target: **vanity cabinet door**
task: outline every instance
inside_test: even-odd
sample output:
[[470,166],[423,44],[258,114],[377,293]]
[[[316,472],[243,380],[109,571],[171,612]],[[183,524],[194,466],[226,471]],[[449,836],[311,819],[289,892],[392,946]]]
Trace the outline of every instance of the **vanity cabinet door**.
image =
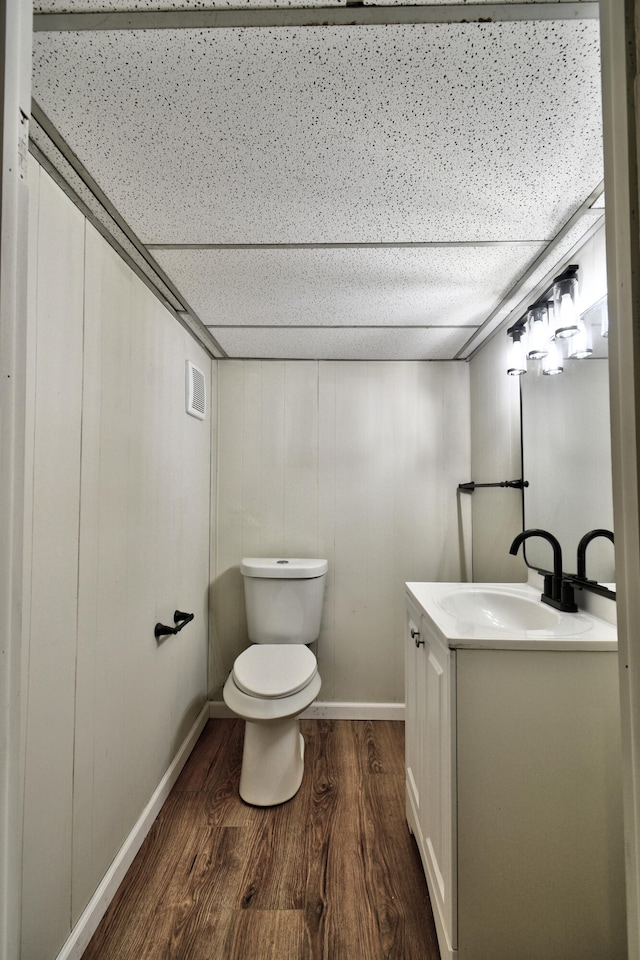
[[433,634],[421,611],[407,600],[406,615],[405,663],[405,682],[406,803],[408,824],[415,836],[428,884],[442,959],[455,957],[457,934],[456,908],[454,900],[455,884],[455,859],[453,853],[455,838],[455,765],[452,754],[455,738],[452,652]]
[[421,812],[421,797],[424,762],[424,718],[425,702],[422,678],[424,671],[425,652],[421,635],[421,612],[408,601],[406,609],[405,650],[405,734],[407,822],[416,837],[424,863],[424,851],[422,845]]
[[[453,675],[453,654],[430,630],[423,617],[421,629],[425,642],[424,674],[425,728],[423,750],[424,764],[422,810],[422,827],[427,863],[427,874],[434,911],[438,915],[437,926],[445,932],[447,950],[455,950],[457,945],[456,891],[455,872],[456,859],[454,855],[455,835],[455,805],[456,789],[453,753],[455,738]],[[444,949],[441,942],[443,956],[447,955]]]

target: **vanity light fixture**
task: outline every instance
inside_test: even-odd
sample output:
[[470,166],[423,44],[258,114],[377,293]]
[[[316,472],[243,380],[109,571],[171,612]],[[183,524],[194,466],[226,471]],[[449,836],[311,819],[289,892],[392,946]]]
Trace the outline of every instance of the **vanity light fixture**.
[[580,315],[578,303],[578,265],[572,264],[565,269],[528,309],[507,331],[511,344],[508,373],[512,375],[521,375],[527,371],[527,360],[540,360],[544,375],[553,376],[563,372],[562,352],[561,345],[567,343],[566,356],[571,359],[584,359],[593,355],[593,328],[599,326],[603,337],[608,336],[607,297],[603,297],[585,312],[584,316]]
[[527,372],[527,357],[525,351],[523,340],[525,332],[523,328],[511,331],[510,335],[512,336],[511,352],[509,366],[507,371],[508,375],[519,376]]

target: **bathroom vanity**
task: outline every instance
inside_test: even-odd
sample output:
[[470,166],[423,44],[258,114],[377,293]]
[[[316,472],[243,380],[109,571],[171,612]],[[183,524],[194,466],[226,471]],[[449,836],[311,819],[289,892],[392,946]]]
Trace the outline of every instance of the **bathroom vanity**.
[[443,960],[623,960],[626,956],[626,931],[616,628],[588,614],[562,614],[540,603],[540,594],[530,585],[410,583],[406,585],[406,763],[407,819],[418,845],[427,880]]

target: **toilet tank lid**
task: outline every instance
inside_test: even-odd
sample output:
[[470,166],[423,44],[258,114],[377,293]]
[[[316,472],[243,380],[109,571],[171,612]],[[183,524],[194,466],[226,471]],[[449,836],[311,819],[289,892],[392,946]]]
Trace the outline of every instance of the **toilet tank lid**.
[[278,558],[244,558],[241,563],[241,572],[243,576],[261,578],[308,579],[320,577],[327,573],[328,567],[328,561],[324,559]]

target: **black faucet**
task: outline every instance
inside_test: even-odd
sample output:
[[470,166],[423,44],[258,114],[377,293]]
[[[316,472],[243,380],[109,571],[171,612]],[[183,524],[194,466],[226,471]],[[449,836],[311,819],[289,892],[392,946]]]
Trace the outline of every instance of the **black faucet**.
[[564,612],[577,612],[578,608],[575,603],[572,584],[564,579],[562,567],[562,553],[560,544],[556,537],[542,529],[534,528],[522,532],[516,536],[511,545],[509,553],[513,555],[517,554],[519,548],[524,541],[532,537],[539,537],[546,540],[553,547],[553,574],[544,573],[544,590],[541,598],[542,602],[546,603]]
[[602,529],[598,528],[587,532],[581,539],[577,548],[577,579],[586,580],[586,549],[589,543],[594,539],[600,537],[604,537],[614,543],[614,536],[613,532],[607,529]]

